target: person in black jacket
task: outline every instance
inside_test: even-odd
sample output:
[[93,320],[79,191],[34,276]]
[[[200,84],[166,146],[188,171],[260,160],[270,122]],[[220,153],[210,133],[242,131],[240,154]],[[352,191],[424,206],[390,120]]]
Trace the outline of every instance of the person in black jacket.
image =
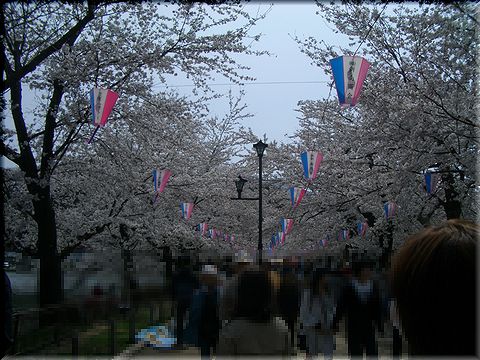
[[4,329],[2,335],[2,339],[0,343],[0,358],[2,358],[6,355],[10,348],[13,343],[13,331],[12,322],[13,318],[12,303],[12,288],[10,280],[5,270],[2,268],[3,275],[2,276],[4,279],[4,300],[3,317]]
[[301,292],[298,280],[292,268],[287,268],[281,279],[280,287],[278,291],[277,300],[278,308],[280,316],[283,318],[287,325],[289,330],[291,342],[291,347],[295,348],[295,329],[296,323],[299,313]]
[[338,329],[338,323],[345,315],[346,319],[346,325],[348,352],[351,357],[362,357],[365,350],[367,357],[376,357],[378,354],[378,350],[375,333],[375,324],[380,331],[383,331],[381,316],[381,306],[378,288],[372,278],[372,271],[371,266],[368,262],[360,261],[353,265],[353,277],[345,286],[339,299],[337,310],[333,322],[333,327]]
[[218,282],[217,268],[213,265],[204,265],[201,272],[200,303],[201,302],[198,326],[198,342],[200,347],[202,360],[204,358],[211,358],[212,352],[215,353],[217,343],[220,329],[220,321],[218,307],[219,303]]
[[198,281],[192,271],[190,264],[189,257],[184,256],[179,259],[179,267],[173,277],[172,283],[174,300],[176,304],[176,328],[177,346],[182,348],[184,341],[184,327],[183,325],[185,316],[190,306],[194,291],[198,286]]

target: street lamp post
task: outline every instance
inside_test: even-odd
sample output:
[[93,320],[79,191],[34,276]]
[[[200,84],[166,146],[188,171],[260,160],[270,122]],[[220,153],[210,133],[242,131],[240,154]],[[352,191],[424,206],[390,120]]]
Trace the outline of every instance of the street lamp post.
[[238,195],[238,198],[230,198],[233,200],[259,200],[259,208],[258,243],[258,251],[259,255],[258,260],[261,265],[262,262],[263,248],[262,231],[263,218],[262,197],[262,160],[264,152],[268,145],[264,143],[260,140],[259,142],[253,145],[256,151],[259,158],[259,193],[258,197],[254,198],[242,198],[241,194],[244,184],[248,181],[239,176],[235,183]]
[[262,231],[263,218],[262,197],[262,160],[264,152],[268,145],[264,143],[260,139],[260,141],[252,146],[256,149],[259,160],[259,197],[258,195],[259,201],[259,237],[258,242],[259,262],[261,265],[262,261],[263,250]]

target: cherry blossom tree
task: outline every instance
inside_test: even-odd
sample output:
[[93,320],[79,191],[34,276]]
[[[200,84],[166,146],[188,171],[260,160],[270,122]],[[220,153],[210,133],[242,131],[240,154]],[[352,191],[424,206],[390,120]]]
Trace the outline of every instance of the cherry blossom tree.
[[[58,252],[57,217],[63,215],[58,212],[52,193],[52,180],[65,158],[77,158],[81,164],[79,152],[90,153],[83,143],[88,134],[89,108],[86,100],[89,90],[94,86],[112,89],[120,94],[120,99],[108,123],[117,129],[113,132],[103,131],[95,140],[108,144],[107,137],[129,132],[127,111],[133,103],[154,102],[159,98],[152,90],[153,83],[164,82],[167,74],[185,74],[205,93],[209,92],[206,82],[215,72],[237,83],[249,79],[243,72],[248,69],[235,61],[230,55],[237,53],[256,55],[263,54],[250,47],[260,37],[251,34],[251,29],[263,15],[253,17],[243,10],[241,4],[222,4],[215,6],[194,5],[180,2],[165,10],[167,5],[153,2],[133,4],[106,0],[74,4],[35,2],[29,3],[9,3],[4,6],[2,53],[3,64],[2,94],[9,97],[9,112],[14,124],[14,131],[4,130],[2,134],[2,155],[19,166],[32,204],[30,215],[37,228],[35,249],[40,260],[40,305],[58,302],[61,297],[60,259]],[[98,213],[92,213],[88,222],[79,227],[84,233],[75,232],[73,238],[87,238],[105,230],[106,224],[97,225],[94,220]],[[23,95],[26,85],[38,95],[32,114],[25,112]],[[110,210],[113,214],[127,205],[118,199]],[[114,186],[109,189],[104,183],[99,189],[105,190],[115,199]],[[166,97],[162,97],[165,107],[176,106]],[[84,195],[79,191],[70,195],[79,201]],[[117,152],[128,149],[127,143],[122,149],[116,148]],[[106,204],[98,204],[99,210]],[[104,154],[113,156],[111,151]],[[126,168],[124,176],[129,175]]]
[[[329,98],[320,100],[306,100],[299,103],[300,121],[297,142],[299,147],[324,151],[324,158],[319,177],[311,191],[319,195],[310,201],[306,196],[304,221],[319,233],[332,229],[349,228],[354,236],[356,222],[365,218],[370,224],[369,232],[374,242],[357,237],[351,242],[367,246],[384,246],[386,255],[411,232],[425,225],[449,218],[461,217],[474,218],[478,212],[475,200],[478,189],[475,175],[478,152],[476,109],[476,57],[478,42],[474,35],[478,23],[473,15],[477,8],[471,4],[433,5],[412,6],[408,5],[360,6],[348,3],[344,6],[319,3],[319,14],[334,26],[337,32],[347,35],[351,42],[348,47],[339,49],[317,38],[297,39],[301,50],[317,65],[330,75],[329,60],[337,56],[357,54],[366,58],[371,64],[359,103],[354,109],[341,109],[336,101],[334,87]],[[441,175],[441,182],[433,194],[426,194],[423,183],[423,174],[428,168]],[[393,221],[387,221],[383,215],[382,202],[392,200],[398,205],[398,213]]]

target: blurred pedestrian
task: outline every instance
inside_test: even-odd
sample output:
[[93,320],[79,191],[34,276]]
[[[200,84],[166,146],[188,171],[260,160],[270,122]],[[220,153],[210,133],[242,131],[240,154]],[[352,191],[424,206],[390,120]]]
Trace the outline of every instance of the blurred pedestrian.
[[222,295],[220,301],[220,306],[219,313],[221,321],[223,325],[231,321],[234,315],[237,300],[238,278],[241,272],[253,264],[253,259],[245,252],[243,251],[236,254],[234,261],[232,275],[231,277],[226,279],[222,289]]
[[303,290],[300,312],[300,321],[302,325],[302,331],[305,335],[306,339],[306,347],[307,357],[314,357],[323,352],[325,359],[332,359],[335,348],[335,342],[333,330],[333,320],[335,312],[335,303],[334,296],[327,281],[327,275],[325,271],[320,270],[316,270],[312,276],[310,288]]
[[238,280],[238,297],[236,305],[234,318],[221,331],[217,351],[217,356],[247,356],[251,355],[262,356],[277,356],[290,357],[291,351],[288,328],[282,320],[275,316],[273,307],[274,299],[272,279],[266,271],[258,269],[250,269],[242,272]]
[[0,344],[0,358],[4,357],[10,349],[13,343],[13,320],[12,297],[12,289],[10,280],[4,268],[2,267],[3,277],[4,281],[3,310],[3,324],[2,338]]
[[372,273],[371,264],[365,261],[358,261],[353,263],[352,268],[353,272],[353,276],[344,288],[338,302],[337,312],[334,317],[333,326],[336,329],[340,320],[344,317],[346,318],[346,327],[348,350],[350,356],[354,357],[358,356],[362,357],[365,351],[367,357],[378,357],[378,349],[376,339],[376,328],[383,333],[383,324],[381,320],[381,309],[380,298],[378,287],[372,278]]
[[478,224],[466,220],[454,219],[437,226],[429,227],[411,236],[399,250],[392,260],[391,274],[392,290],[399,319],[399,325],[408,345],[410,354],[414,356],[476,356],[477,336],[476,324],[477,316],[477,272],[476,265],[477,243],[480,233]]
[[201,349],[201,356],[210,358],[213,349],[214,352],[218,340],[218,336],[220,328],[220,322],[218,310],[219,304],[217,269],[214,265],[205,265],[202,270],[201,279],[203,298],[203,303],[200,317],[199,332],[199,341]]
[[292,268],[287,268],[281,277],[280,286],[277,296],[277,301],[279,313],[286,323],[290,332],[291,346],[294,349],[296,341],[296,331],[295,331],[297,320],[299,313],[301,292],[300,294],[300,287],[298,279]]
[[195,292],[192,301],[187,328],[185,330],[185,343],[191,344],[200,348],[202,358],[210,358],[215,351],[215,347],[218,340],[218,335],[220,327],[220,323],[218,311],[219,299],[218,288],[217,269],[215,265],[207,264],[202,267],[200,275],[200,287]]
[[183,347],[184,324],[185,316],[191,304],[194,291],[198,286],[198,282],[191,269],[189,256],[181,256],[179,260],[178,266],[173,276],[172,289],[173,290],[174,302],[176,306],[176,317],[175,315],[177,346],[179,347]]
[[390,300],[389,307],[391,326],[392,324],[392,359],[399,359],[402,354],[402,339],[400,329],[400,323],[398,318],[398,314],[394,300]]

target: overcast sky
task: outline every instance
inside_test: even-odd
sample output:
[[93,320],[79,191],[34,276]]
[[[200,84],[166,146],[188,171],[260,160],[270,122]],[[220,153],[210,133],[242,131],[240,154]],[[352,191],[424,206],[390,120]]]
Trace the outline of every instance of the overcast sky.
[[[252,68],[248,74],[256,78],[255,84],[249,83],[243,86],[233,85],[223,85],[211,86],[215,91],[227,93],[231,88],[234,93],[238,93],[241,87],[245,92],[244,102],[248,105],[248,112],[255,116],[243,122],[244,126],[251,127],[255,134],[262,138],[264,133],[269,140],[288,142],[289,138],[285,135],[293,135],[298,125],[298,114],[295,110],[299,100],[318,99],[328,96],[330,79],[324,74],[322,69],[310,64],[310,60],[306,55],[301,53],[298,44],[292,39],[296,35],[303,39],[309,36],[324,40],[330,44],[346,46],[346,37],[334,33],[326,24],[323,18],[315,13],[319,8],[312,2],[287,3],[277,2],[273,5],[266,3],[253,3],[245,5],[250,13],[265,12],[271,7],[270,11],[265,19],[259,22],[251,33],[262,33],[261,41],[255,47],[259,50],[268,50],[273,56],[250,57],[242,56],[239,61]],[[227,110],[227,102],[217,101],[211,108],[212,113],[220,115]],[[187,95],[191,93],[191,88],[185,87],[177,87],[178,92]],[[186,84],[178,78],[172,78],[171,86]],[[212,84],[225,84],[226,80],[218,80]]]

